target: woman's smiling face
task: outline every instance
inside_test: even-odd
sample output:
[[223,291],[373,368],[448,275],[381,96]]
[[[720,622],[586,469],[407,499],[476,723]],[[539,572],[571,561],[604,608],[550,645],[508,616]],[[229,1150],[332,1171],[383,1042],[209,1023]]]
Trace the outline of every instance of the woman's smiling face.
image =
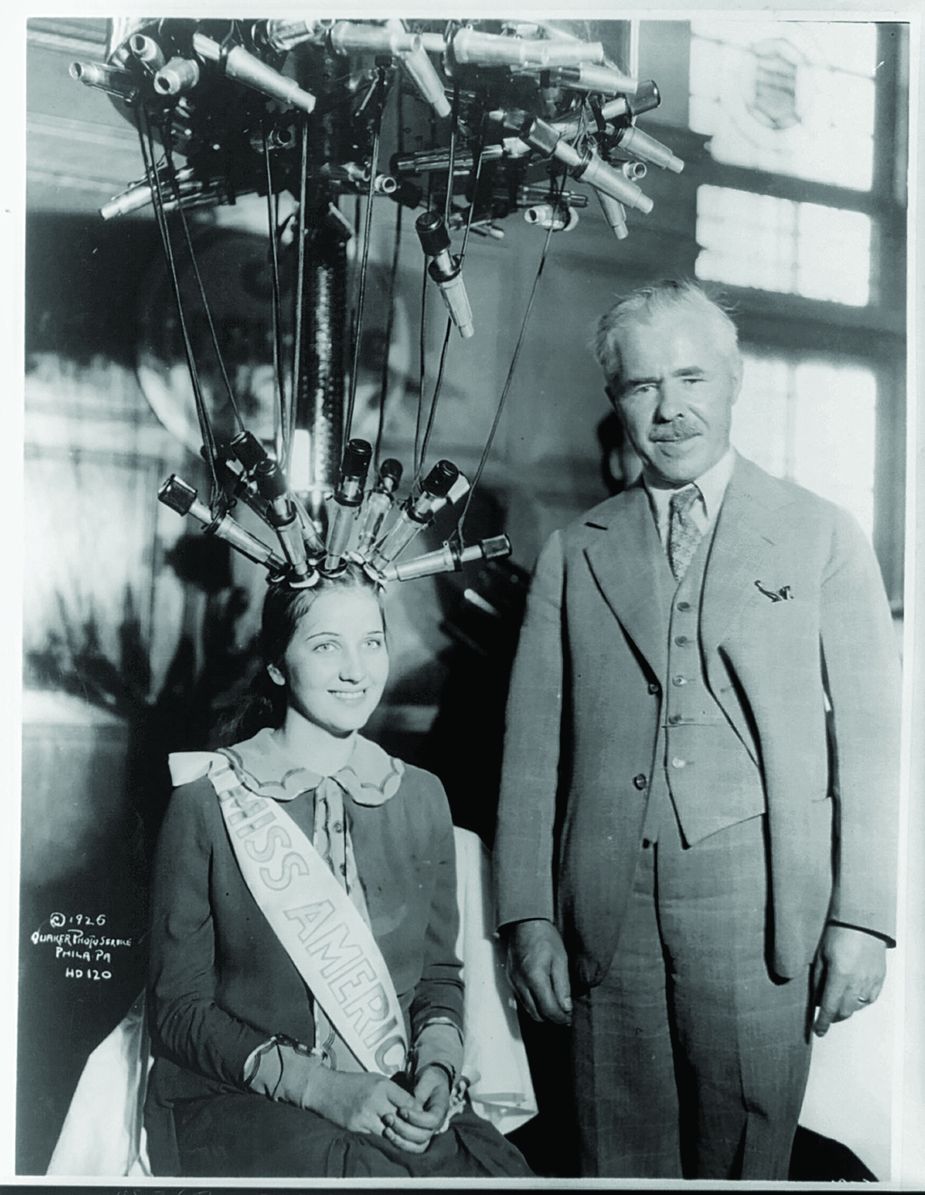
[[371,591],[359,588],[329,589],[316,597],[298,623],[278,669],[269,668],[275,680],[280,672],[287,683],[289,705],[309,721],[335,735],[344,736],[362,728],[376,708],[381,698],[389,671],[389,660],[382,613],[378,600]]

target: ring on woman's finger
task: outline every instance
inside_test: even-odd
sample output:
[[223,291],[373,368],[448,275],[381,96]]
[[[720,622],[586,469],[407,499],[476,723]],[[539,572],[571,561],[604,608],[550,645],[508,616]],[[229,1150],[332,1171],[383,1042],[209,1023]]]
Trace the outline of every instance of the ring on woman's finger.
[[868,1004],[872,1003],[872,998],[859,995],[856,995],[856,999],[859,1003],[864,1004]]

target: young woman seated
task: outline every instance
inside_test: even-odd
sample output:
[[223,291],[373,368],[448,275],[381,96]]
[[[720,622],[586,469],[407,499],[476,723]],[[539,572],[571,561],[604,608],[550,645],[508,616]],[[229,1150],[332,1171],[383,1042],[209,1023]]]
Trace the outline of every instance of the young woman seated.
[[389,671],[389,653],[379,593],[357,568],[304,590],[271,584],[263,608],[261,643],[266,666],[263,729],[220,752],[175,756],[184,779],[172,796],[160,836],[155,867],[148,1004],[154,1059],[144,1111],[153,1173],[189,1177],[477,1177],[530,1175],[520,1153],[467,1103],[461,1073],[463,988],[455,946],[458,925],[453,830],[444,791],[435,776],[393,758],[359,733],[380,701]]

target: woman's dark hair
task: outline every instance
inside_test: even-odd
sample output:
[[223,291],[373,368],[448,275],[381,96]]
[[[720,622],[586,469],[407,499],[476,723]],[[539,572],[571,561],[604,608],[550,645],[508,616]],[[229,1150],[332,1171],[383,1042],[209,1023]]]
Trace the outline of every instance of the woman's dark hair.
[[320,595],[329,591],[357,589],[367,592],[381,602],[379,588],[358,565],[349,562],[340,573],[332,576],[321,575],[315,585],[307,588],[293,588],[284,582],[270,584],[265,595],[257,641],[258,659],[250,689],[233,715],[220,730],[223,742],[230,743],[248,738],[264,727],[279,727],[284,719],[288,701],[286,689],[272,681],[267,673],[267,665],[281,666],[286,651],[300,622]]

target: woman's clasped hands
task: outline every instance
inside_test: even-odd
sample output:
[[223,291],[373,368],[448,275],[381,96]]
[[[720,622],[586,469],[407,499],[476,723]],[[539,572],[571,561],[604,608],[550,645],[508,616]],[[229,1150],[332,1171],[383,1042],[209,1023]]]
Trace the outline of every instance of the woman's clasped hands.
[[397,1146],[409,1152],[420,1154],[426,1151],[432,1138],[442,1127],[446,1119],[450,1104],[450,1088],[449,1077],[443,1068],[436,1066],[426,1066],[415,1078],[412,1103],[398,1109],[384,1118],[385,1124],[384,1136]]
[[427,1066],[415,1078],[412,1094],[396,1082],[381,1075],[342,1072],[319,1067],[313,1075],[306,1106],[350,1131],[383,1136],[398,1148],[417,1154],[425,1153],[434,1135],[444,1124],[450,1103],[449,1077],[441,1067]]

